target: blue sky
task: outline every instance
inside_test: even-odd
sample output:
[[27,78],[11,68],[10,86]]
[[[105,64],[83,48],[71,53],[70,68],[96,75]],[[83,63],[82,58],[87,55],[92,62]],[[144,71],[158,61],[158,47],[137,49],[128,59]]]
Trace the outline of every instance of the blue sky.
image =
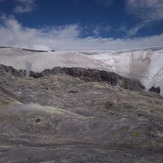
[[101,50],[120,49],[139,48],[153,46],[162,46],[163,38],[163,0],[0,0],[0,38],[1,36],[0,45],[3,46],[11,46],[28,48],[39,49],[74,50]]

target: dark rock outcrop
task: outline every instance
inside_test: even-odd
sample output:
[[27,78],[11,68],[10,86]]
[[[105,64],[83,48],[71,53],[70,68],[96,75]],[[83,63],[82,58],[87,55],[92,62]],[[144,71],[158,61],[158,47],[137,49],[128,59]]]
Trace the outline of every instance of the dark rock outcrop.
[[[30,77],[37,78],[43,77],[47,76],[52,75],[64,74],[79,78],[85,81],[90,82],[105,82],[113,86],[119,85],[120,87],[131,90],[137,91],[141,90],[145,88],[138,80],[134,79],[129,79],[121,76],[115,73],[111,72],[104,71],[93,69],[75,68],[67,68],[55,67],[52,69],[46,69],[43,71],[39,73],[38,72],[30,71]],[[17,77],[25,76],[26,71],[25,70],[21,70],[19,71],[10,66],[7,66],[1,65],[3,71],[9,72],[13,75]]]
[[16,77],[23,77],[24,75],[24,73],[16,69],[15,69],[11,66],[7,66],[0,64],[0,75],[7,73]]
[[160,94],[161,88],[159,87],[151,87],[149,90],[149,91],[158,93],[159,94]]
[[113,86],[118,85],[123,88],[138,91],[136,90],[140,90],[144,89],[144,87],[138,80],[132,79],[128,79],[117,74],[112,72],[102,71],[94,69],[75,68],[74,68],[63,68],[65,74],[75,77],[77,77],[85,81],[94,82],[105,82]]
[[23,48],[24,51],[35,52],[39,53],[44,52],[49,52],[44,50],[39,50],[29,49]]

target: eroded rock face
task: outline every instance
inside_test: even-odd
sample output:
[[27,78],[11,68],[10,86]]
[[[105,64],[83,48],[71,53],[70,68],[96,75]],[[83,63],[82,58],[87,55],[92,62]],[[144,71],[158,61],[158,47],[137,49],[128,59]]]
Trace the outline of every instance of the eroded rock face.
[[0,74],[2,75],[3,74],[7,74],[12,75],[16,77],[20,77],[24,76],[24,74],[18,70],[15,69],[11,66],[7,66],[0,64]]
[[90,70],[86,71],[82,69],[75,70],[75,69],[54,68],[54,69],[42,72],[42,77],[33,78],[17,77],[7,72],[0,76],[0,151],[0,162],[87,162],[151,162],[158,162],[162,163],[163,159],[163,98],[157,94],[150,92],[145,92],[141,89],[136,91],[124,88],[119,83],[119,81],[126,79],[115,74],[108,74],[104,72],[96,73],[100,71],[94,70]]
[[[112,72],[102,71],[94,69],[75,68],[62,68],[56,67],[58,68],[54,68],[51,70],[49,69],[45,70],[38,75],[40,77],[48,76],[49,75],[64,74],[69,75],[75,77],[77,77],[85,81],[94,82],[105,82],[114,86],[117,85],[118,85],[123,88],[133,90],[139,90],[144,89],[144,86],[137,80],[132,79],[128,79]],[[37,79],[37,74],[36,77]]]
[[[30,72],[30,77],[38,78],[53,75],[65,74],[71,76],[80,78],[82,80],[89,82],[105,82],[114,86],[118,85],[123,88],[133,90],[137,90],[135,91],[141,90],[145,88],[138,80],[134,79],[128,79],[112,72],[102,71],[94,69],[75,68],[65,68],[55,67],[52,69],[47,69],[39,73],[31,71]],[[25,70],[19,70],[21,71],[16,70],[12,67],[1,65],[1,66],[3,69],[3,71],[8,73],[9,72],[13,75],[17,77],[25,76],[26,72]]]
[[159,95],[160,93],[161,88],[159,87],[151,87],[149,90],[149,91],[158,93]]

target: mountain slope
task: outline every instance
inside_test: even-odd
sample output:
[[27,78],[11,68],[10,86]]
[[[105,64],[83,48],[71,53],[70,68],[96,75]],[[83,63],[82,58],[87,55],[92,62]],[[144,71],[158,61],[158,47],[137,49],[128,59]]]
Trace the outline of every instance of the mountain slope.
[[125,76],[135,78],[141,81],[145,86],[148,90],[152,87],[157,87],[157,86],[161,87],[161,95],[163,95],[163,84],[162,86],[163,80],[163,48],[157,49],[152,49],[148,48],[150,49],[139,50],[121,51],[115,51],[110,53],[106,52],[102,53],[99,53],[95,55],[91,55],[90,58],[92,58],[96,60],[99,60],[106,64],[110,66],[109,70]]
[[138,79],[140,81],[141,81],[148,91],[152,87],[160,87],[161,89],[160,93],[163,97],[163,48],[150,48],[144,49],[116,51],[94,52],[69,52],[63,51],[43,52],[33,51],[15,48],[0,48],[0,63],[7,65],[12,66],[18,69],[27,69],[27,63],[30,63],[31,65],[29,69],[40,72],[48,68],[52,68],[57,66],[64,67],[78,67],[98,69],[102,70],[111,71],[127,77]]
[[[139,84],[136,91],[130,89],[126,89],[118,84],[113,84],[108,81],[97,81],[100,77],[100,72],[96,77],[90,78],[93,73],[89,70],[77,68],[69,69],[68,68],[62,69],[58,67],[56,71],[48,70],[41,72],[42,76],[32,77],[25,77],[22,71],[15,70],[14,68],[1,65],[0,70],[0,102],[2,101],[2,105],[0,105],[0,162],[64,162],[74,163],[77,162],[83,162],[87,163],[94,162],[126,162],[130,163],[135,162],[147,162],[151,163],[155,162],[162,163],[163,159],[163,101],[162,97],[155,93],[144,91]],[[115,74],[117,80],[128,80],[128,84],[134,82]],[[54,73],[58,70],[71,71],[71,73]],[[78,77],[79,72],[85,72]],[[97,69],[93,71],[99,72]],[[112,80],[112,72],[110,75]]]

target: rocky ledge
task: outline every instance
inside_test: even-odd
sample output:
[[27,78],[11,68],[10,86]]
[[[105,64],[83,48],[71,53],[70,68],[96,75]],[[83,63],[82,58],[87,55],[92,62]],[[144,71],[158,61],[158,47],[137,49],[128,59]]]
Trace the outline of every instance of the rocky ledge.
[[51,70],[45,70],[40,73],[31,72],[29,77],[25,77],[25,71],[21,70],[17,70],[11,67],[0,65],[0,162],[47,162],[72,163],[81,162],[86,163],[115,162],[142,163],[146,162],[151,163],[156,162],[163,163],[163,98],[156,93],[144,91],[143,87],[139,81],[125,78],[113,73],[96,70],[76,68],[54,68]]
[[[134,79],[129,79],[121,76],[115,73],[111,72],[103,71],[95,69],[74,68],[67,68],[55,67],[52,69],[46,69],[40,73],[32,71],[29,72],[29,77],[38,78],[54,75],[64,74],[67,75],[74,77],[76,77],[82,80],[89,82],[105,82],[114,86],[118,85],[123,88],[137,91],[141,90],[145,88],[138,80]],[[22,77],[26,76],[26,71],[24,70],[17,70],[10,66],[0,65],[1,73],[9,73],[12,75],[16,77]]]

